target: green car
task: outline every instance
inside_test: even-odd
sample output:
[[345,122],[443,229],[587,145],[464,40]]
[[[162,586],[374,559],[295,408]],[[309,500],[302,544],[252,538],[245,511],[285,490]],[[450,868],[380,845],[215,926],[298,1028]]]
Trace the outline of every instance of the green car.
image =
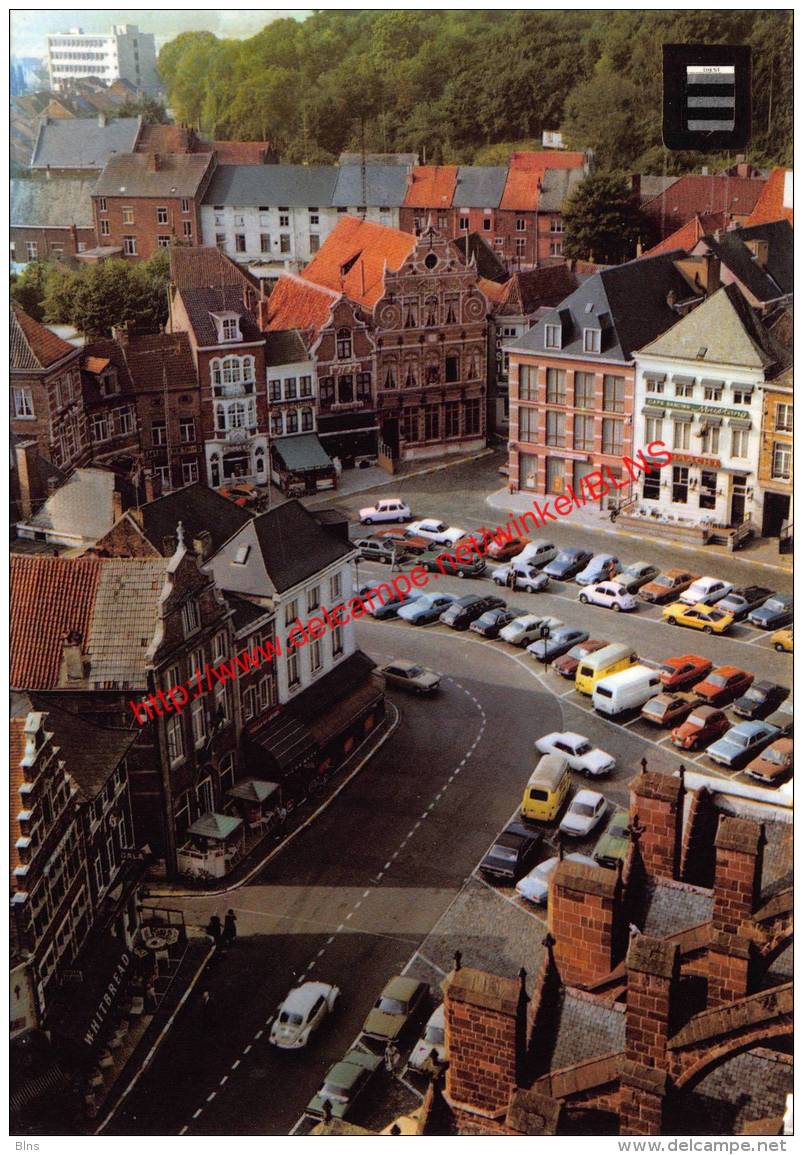
[[414,1020],[418,1012],[422,1010],[428,998],[429,992],[428,984],[412,978],[397,976],[387,982],[381,994],[365,1021],[361,1033],[365,1037],[385,1043],[396,1040],[402,1033],[405,1027]]
[[445,547],[426,551],[416,559],[416,564],[422,565],[430,572],[436,572],[451,576],[464,577],[474,577],[482,575],[486,568],[486,561],[482,558],[475,557],[466,562],[459,559]]
[[331,1105],[332,1117],[343,1119],[352,1106],[358,1096],[364,1089],[383,1062],[382,1057],[370,1054],[364,1051],[353,1049],[329,1070],[320,1089],[307,1105],[305,1113],[320,1118],[324,1118],[324,1103],[328,1100]]
[[627,812],[622,810],[617,810],[605,831],[598,840],[593,851],[593,857],[601,865],[615,869],[617,861],[624,861],[627,852],[629,841],[627,830],[629,823],[629,816]]

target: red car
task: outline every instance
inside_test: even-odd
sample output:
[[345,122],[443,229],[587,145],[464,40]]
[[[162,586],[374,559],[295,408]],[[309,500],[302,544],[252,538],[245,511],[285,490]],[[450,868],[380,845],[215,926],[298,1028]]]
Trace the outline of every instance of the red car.
[[700,575],[693,575],[681,569],[670,569],[642,587],[638,595],[647,602],[659,604],[676,600],[679,594],[697,580]]
[[695,684],[692,689],[706,704],[719,707],[727,705],[746,692],[754,680],[754,675],[733,666],[721,666],[710,672],[705,679]]
[[611,644],[603,640],[588,640],[576,644],[572,649],[552,662],[551,669],[567,679],[574,680],[579,663],[588,655]]
[[667,659],[661,666],[659,675],[662,683],[668,691],[682,690],[686,689],[707,676],[713,667],[713,663],[709,660],[694,654],[687,654]]
[[492,559],[498,561],[506,561],[518,555],[529,543],[529,539],[522,537],[514,537],[509,541],[502,542],[492,541],[487,550],[487,556]]
[[238,507],[252,507],[256,506],[260,499],[259,491],[252,485],[242,482],[236,482],[220,488],[218,492],[223,496],[234,502]]
[[660,693],[647,701],[641,708],[640,715],[644,720],[658,726],[666,727],[682,722],[700,701],[694,693]]
[[706,746],[720,737],[730,728],[730,722],[723,710],[707,705],[698,705],[681,725],[672,730],[671,740],[674,745],[682,749],[691,750]]
[[412,534],[408,535],[403,530],[397,529],[380,529],[375,531],[373,536],[394,543],[402,548],[408,553],[416,556],[432,548],[433,543],[428,539]]

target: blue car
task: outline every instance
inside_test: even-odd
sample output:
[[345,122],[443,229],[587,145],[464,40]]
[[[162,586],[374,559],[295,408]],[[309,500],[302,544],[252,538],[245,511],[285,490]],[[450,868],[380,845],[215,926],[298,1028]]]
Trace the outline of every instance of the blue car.
[[584,569],[577,573],[575,580],[577,584],[583,586],[597,583],[614,577],[619,570],[619,560],[615,556],[606,554],[595,554]]
[[552,631],[547,639],[539,639],[527,647],[527,652],[540,661],[548,661],[554,658],[561,656],[577,644],[587,640],[589,636],[588,632],[571,627],[562,626]]
[[793,617],[793,596],[789,594],[775,594],[748,615],[748,621],[755,626],[762,629],[776,629],[791,622]]
[[590,551],[577,548],[567,548],[561,550],[557,557],[542,569],[545,574],[558,580],[568,580],[572,578],[586,567],[592,559],[593,555]]
[[397,616],[400,609],[414,602],[422,596],[421,591],[415,591],[403,596],[398,594],[395,590],[391,590],[389,595],[383,591],[372,597],[372,593],[381,585],[387,585],[387,583],[378,582],[373,584],[367,584],[355,588],[355,594],[363,600],[367,612],[377,620],[381,620]]
[[414,625],[425,625],[438,621],[440,615],[450,604],[456,600],[456,595],[445,593],[423,594],[398,610],[398,617],[407,622]]
[[714,761],[725,766],[732,767],[753,757],[774,740],[780,733],[779,728],[763,721],[741,722],[731,728],[719,739],[706,749],[706,754]]

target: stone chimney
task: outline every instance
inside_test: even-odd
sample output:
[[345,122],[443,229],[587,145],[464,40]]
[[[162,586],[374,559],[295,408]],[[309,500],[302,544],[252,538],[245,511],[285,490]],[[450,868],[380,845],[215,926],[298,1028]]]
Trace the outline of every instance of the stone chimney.
[[82,648],[82,636],[79,630],[73,630],[68,633],[63,642],[62,657],[62,667],[60,681],[62,686],[85,681],[85,666]]
[[683,820],[683,805],[684,791],[683,778],[647,771],[645,760],[643,773],[630,782],[630,819],[632,823],[637,816],[643,829],[640,839],[640,850],[645,871],[649,877],[678,878]]
[[35,506],[39,505],[44,499],[45,495],[37,473],[35,463],[38,451],[37,441],[32,440],[17,442],[14,448],[19,486],[19,505],[22,518],[27,519],[32,516]]
[[559,864],[550,881],[548,909],[549,932],[555,940],[554,956],[562,982],[567,985],[591,984],[607,976],[616,965],[617,945],[620,939],[623,910],[620,873],[601,868],[565,860]]
[[511,1095],[516,1086],[523,1059],[527,998],[522,980],[509,979],[471,968],[453,970],[444,983],[445,1042],[450,1061],[446,1076],[446,1098],[453,1110],[485,1118],[502,1119],[507,1111]]

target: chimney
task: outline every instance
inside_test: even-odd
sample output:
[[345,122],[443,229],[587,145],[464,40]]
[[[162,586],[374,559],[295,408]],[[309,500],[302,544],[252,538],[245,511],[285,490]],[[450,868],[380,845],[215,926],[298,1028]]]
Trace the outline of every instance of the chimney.
[[745,242],[747,247],[752,254],[755,260],[762,268],[766,268],[768,257],[768,241],[764,239],[752,238]]
[[160,161],[160,155],[156,152],[147,153],[147,167],[149,171],[158,172],[161,166]]
[[68,633],[63,642],[62,659],[62,671],[60,679],[60,685],[83,681],[85,677],[84,661],[82,649],[82,636],[79,630],[73,630]]
[[641,174],[637,173],[635,174],[631,174],[631,191],[635,199],[640,199],[641,195]]
[[710,296],[720,288],[721,282],[721,265],[720,258],[710,250],[702,255],[705,268],[704,280],[705,286],[706,296]]
[[205,561],[208,557],[211,551],[211,535],[209,531],[205,529],[200,531],[193,539],[193,552],[197,555],[199,562]]
[[113,522],[116,522],[122,516],[123,510],[122,494],[121,493],[115,484],[112,495]]
[[678,985],[680,960],[678,944],[635,933],[631,938],[626,960],[627,976],[627,1001],[625,1043],[626,1059],[659,1069],[666,1067],[668,1040],[673,1032],[672,999]]
[[701,175],[707,177],[709,174],[708,166],[706,165],[701,167]]
[[99,112],[97,118],[97,123],[99,127],[104,128],[107,126],[107,117],[105,112]]
[[715,841],[716,853],[713,918],[715,928],[736,934],[743,924],[751,920],[760,895],[763,864],[764,833],[760,824],[748,819],[723,816],[720,821]]
[[45,494],[36,470],[35,464],[38,448],[35,439],[16,443],[15,452],[19,489],[19,505],[22,518],[27,519],[33,514],[35,506],[39,505],[44,500]]
[[634,823],[637,818],[643,829],[639,844],[641,856],[646,874],[653,878],[678,879],[683,821],[683,801],[685,792],[682,778],[645,771],[630,783],[630,823]]
[[156,482],[151,471],[146,471],[144,477],[144,482],[145,502],[148,503],[154,500],[160,494],[156,491],[161,488]]
[[609,975],[616,964],[624,913],[619,872],[564,859],[558,866],[550,881],[548,908],[548,929],[555,940],[554,955],[561,980],[566,985],[592,984]]

